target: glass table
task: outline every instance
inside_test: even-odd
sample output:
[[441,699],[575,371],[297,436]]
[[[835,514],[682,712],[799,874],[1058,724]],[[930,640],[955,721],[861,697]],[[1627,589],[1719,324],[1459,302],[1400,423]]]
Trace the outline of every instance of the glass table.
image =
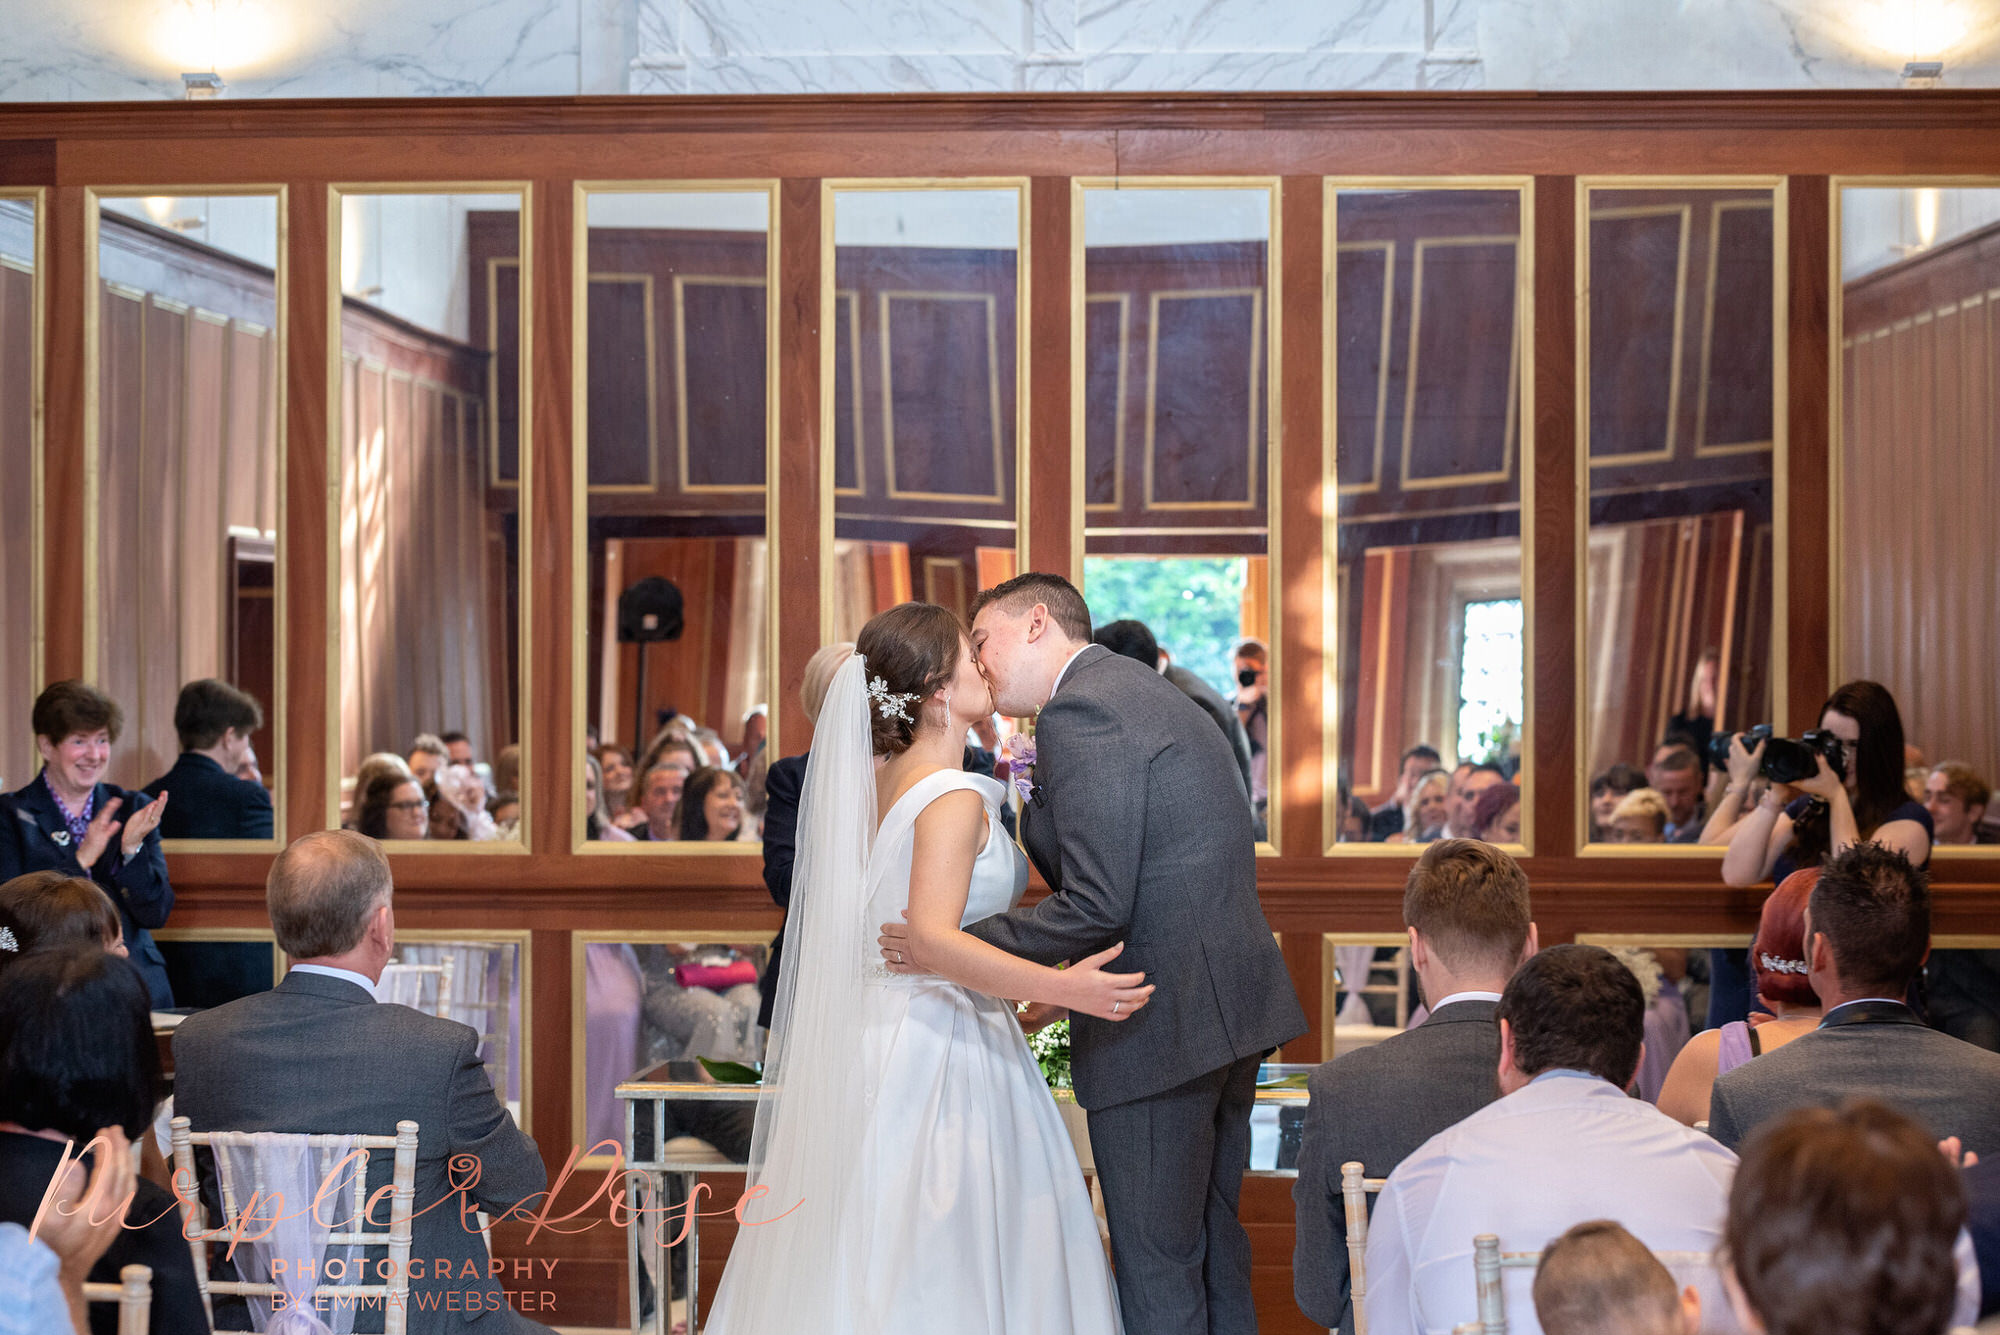
[[[688,1122],[708,1120],[722,1107],[752,1111],[760,1086],[753,1083],[718,1083],[695,1061],[669,1061],[646,1068],[615,1088],[625,1107],[626,1192],[635,1209],[642,1194],[656,1213],[663,1204],[675,1212],[694,1209],[695,1189],[701,1174],[745,1171],[745,1160],[681,1130]],[[1246,1176],[1295,1178],[1308,1096],[1303,1080],[1312,1064],[1267,1064],[1260,1068]],[[680,1228],[635,1221],[627,1230],[631,1329],[641,1330],[641,1275],[650,1280],[657,1317],[663,1323],[671,1292],[669,1238]],[[699,1218],[686,1225],[681,1267],[686,1289],[686,1329],[698,1333]],[[1091,1164],[1086,1133],[1071,1090],[1053,1091],[1077,1145],[1080,1163]]]

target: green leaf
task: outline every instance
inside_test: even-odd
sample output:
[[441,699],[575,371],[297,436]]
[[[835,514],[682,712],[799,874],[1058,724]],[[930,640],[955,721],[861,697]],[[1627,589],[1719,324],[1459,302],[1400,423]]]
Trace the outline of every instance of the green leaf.
[[755,1084],[761,1082],[761,1075],[755,1068],[733,1061],[712,1059],[705,1056],[697,1056],[697,1060],[705,1071],[719,1083],[738,1084]]

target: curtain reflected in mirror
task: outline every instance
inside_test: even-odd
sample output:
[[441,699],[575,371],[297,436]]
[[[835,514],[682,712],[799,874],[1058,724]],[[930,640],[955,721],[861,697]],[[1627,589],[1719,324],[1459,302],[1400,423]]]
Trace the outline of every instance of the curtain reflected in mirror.
[[159,829],[164,838],[271,838],[276,761],[273,733],[278,711],[275,553],[280,510],[279,199],[269,195],[103,198],[98,213],[94,623],[91,657],[95,682],[122,706],[124,721],[107,776],[113,783],[169,794]]
[[1586,190],[1589,389],[1586,702],[1588,725],[1589,838],[1616,843],[1697,843],[1723,774],[1706,760],[1710,736],[1773,721],[1774,494],[1778,347],[1774,194],[1771,189],[1596,189]]
[[520,487],[526,464],[520,398],[523,328],[519,195],[341,194],[336,237],[342,288],[336,430],[339,484],[337,626],[338,775],[344,823],[381,839],[492,842],[520,837],[519,724]]
[[36,495],[30,480],[35,476],[36,210],[33,199],[0,198],[0,476],[10,480],[0,491],[0,701],[4,701],[6,726],[0,740],[0,791],[16,789],[33,777],[39,763],[33,746],[29,718],[36,687],[37,602]]
[[771,430],[770,194],[766,191],[593,192],[587,199],[586,431],[588,614],[587,700],[592,765],[583,826],[586,839],[613,842],[756,842],[763,818],[771,669],[767,464]]
[[834,256],[832,465],[835,491],[833,640],[851,640],[873,614],[911,599],[934,602],[964,616],[977,593],[1017,574],[1017,406],[1021,196],[1016,189],[842,190],[833,195]]
[[478,1051],[495,1091],[520,1121],[523,1089],[527,1086],[522,1039],[524,969],[522,936],[485,938],[432,931],[398,931],[394,952],[376,988],[379,998],[470,1026],[478,1035]]
[[1269,485],[1270,463],[1270,258],[1272,189],[1219,187],[1211,189],[1086,189],[1083,195],[1084,287],[1085,596],[1106,645],[1140,659],[1154,653],[1171,680],[1215,718],[1238,758],[1238,778],[1255,813],[1258,839],[1267,838],[1270,747],[1277,731],[1271,715]]
[[1521,488],[1528,462],[1522,404],[1529,310],[1523,298],[1525,217],[1520,189],[1335,189],[1328,200],[1335,270],[1328,317],[1332,338],[1331,385],[1337,495],[1335,598],[1339,621],[1338,782],[1329,807],[1329,842],[1416,844],[1448,835],[1519,844],[1528,804],[1524,778],[1526,699]]
[[[1990,654],[2000,628],[1992,593],[2000,552],[1993,517],[2000,505],[2000,184],[1986,188],[1922,187],[1842,189],[1840,196],[1841,328],[1837,475],[1840,510],[1833,551],[1838,593],[1836,650],[1839,678],[1878,680],[1894,695],[1906,736],[1907,787],[1930,809],[1938,848],[2000,845],[2000,804],[1991,801],[1991,787],[2000,777],[2000,692]],[[2000,1018],[1992,1031],[2000,1047]]]

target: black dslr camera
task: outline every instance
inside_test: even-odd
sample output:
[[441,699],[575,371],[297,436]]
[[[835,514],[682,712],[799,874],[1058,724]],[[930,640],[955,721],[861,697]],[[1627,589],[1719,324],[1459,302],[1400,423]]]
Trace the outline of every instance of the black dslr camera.
[[[1765,747],[1759,774],[1774,783],[1795,784],[1816,774],[1818,758],[1824,757],[1837,777],[1846,779],[1846,757],[1844,743],[1831,732],[1822,729],[1806,730],[1799,739],[1777,738],[1771,725],[1764,723],[1742,733],[1745,749],[1753,751],[1761,741]],[[1717,732],[1709,738],[1706,760],[1712,768],[1726,771],[1734,734]]]

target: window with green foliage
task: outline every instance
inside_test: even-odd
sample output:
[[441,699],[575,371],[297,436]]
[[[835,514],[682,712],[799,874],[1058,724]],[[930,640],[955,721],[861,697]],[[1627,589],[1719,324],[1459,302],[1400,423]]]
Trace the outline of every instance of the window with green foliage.
[[1466,760],[1506,764],[1517,747],[1524,710],[1523,653],[1523,604],[1519,598],[1471,602],[1464,606],[1457,752]]
[[1097,626],[1124,619],[1143,621],[1173,662],[1194,672],[1227,698],[1236,692],[1231,652],[1242,637],[1243,604],[1248,564],[1244,557],[1085,557],[1085,595]]

